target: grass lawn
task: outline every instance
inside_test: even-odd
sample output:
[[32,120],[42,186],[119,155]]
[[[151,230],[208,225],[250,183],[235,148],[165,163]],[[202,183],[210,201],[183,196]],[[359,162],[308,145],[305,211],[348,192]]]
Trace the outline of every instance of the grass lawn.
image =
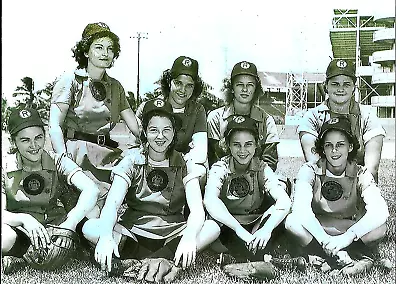
[[[195,266],[182,273],[181,275],[174,283],[184,284],[191,283],[216,283],[220,284],[229,283],[326,283],[366,283],[370,284],[377,283],[395,283],[395,269],[386,272],[380,268],[375,267],[367,273],[358,275],[354,277],[340,276],[333,277],[319,271],[312,267],[308,267],[305,273],[294,271],[282,270],[279,278],[271,281],[243,280],[227,277],[215,263],[215,258],[208,250],[198,255]],[[89,283],[93,284],[100,283],[104,284],[109,283],[141,283],[133,279],[108,277],[91,263],[87,261],[82,261],[74,260],[58,271],[54,272],[46,272],[36,271],[27,267],[24,268],[11,275],[1,275],[1,279],[2,283],[83,283]],[[390,216],[388,220],[388,231],[387,236],[380,245],[381,256],[388,259],[395,265],[395,201],[396,197],[395,182],[395,160],[382,160],[379,173],[379,183],[382,193],[388,204],[389,208]],[[293,179],[304,160],[300,158],[283,158],[278,167],[281,173]]]

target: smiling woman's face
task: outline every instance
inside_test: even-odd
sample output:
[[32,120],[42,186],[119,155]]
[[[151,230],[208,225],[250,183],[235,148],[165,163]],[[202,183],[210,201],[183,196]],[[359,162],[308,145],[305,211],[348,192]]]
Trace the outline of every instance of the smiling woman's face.
[[244,104],[248,104],[252,102],[256,89],[256,78],[250,75],[238,75],[233,78],[232,86],[234,94],[234,100],[235,100],[240,103]]
[[329,79],[326,85],[327,93],[329,97],[329,100],[334,103],[339,105],[344,104],[349,102],[353,94],[355,89],[355,85],[352,78],[348,76],[344,75],[339,75]]
[[255,153],[256,149],[256,142],[254,136],[251,132],[247,131],[235,131],[230,138],[229,145],[230,150],[231,154],[236,162],[241,165],[248,165],[253,157]]
[[37,126],[27,127],[27,128],[23,129],[17,133],[14,141],[17,148],[22,157],[31,162],[37,162],[41,159],[41,155],[42,155],[45,142],[45,136],[42,128]]
[[330,130],[325,136],[323,146],[323,150],[326,157],[328,163],[333,167],[339,167],[346,164],[349,153],[353,150],[353,144],[349,143],[349,141],[346,135],[340,131],[336,130]]
[[171,121],[169,118],[161,116],[153,116],[150,120],[147,127],[146,132],[147,140],[151,149],[158,153],[166,153],[170,144],[172,143],[174,136],[174,129]]
[[115,55],[113,49],[113,41],[108,37],[103,37],[93,41],[89,48],[89,50],[87,54],[86,55],[88,59],[88,67],[91,65],[98,68],[108,68],[110,67]]
[[191,76],[185,75],[179,75],[179,76],[172,80],[171,83],[171,87],[169,97],[169,101],[174,108],[181,108],[185,107],[186,104],[193,94],[195,83],[194,85],[194,81]]

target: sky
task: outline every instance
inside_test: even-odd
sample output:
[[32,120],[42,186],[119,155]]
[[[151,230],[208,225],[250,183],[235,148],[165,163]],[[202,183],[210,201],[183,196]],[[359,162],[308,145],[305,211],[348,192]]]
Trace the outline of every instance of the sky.
[[136,93],[137,81],[137,32],[146,32],[148,38],[140,40],[140,94],[154,90],[162,71],[171,67],[174,60],[181,55],[189,56],[199,61],[199,72],[204,81],[212,86],[217,96],[221,87],[223,78],[229,75],[235,63],[245,60],[255,63],[259,71],[299,73],[303,71],[324,73],[332,55],[329,34],[334,9],[346,8],[359,9],[368,13],[395,8],[395,0],[348,0],[328,1],[314,0],[292,1],[285,0],[275,1],[219,1],[215,0],[191,1],[170,1],[74,0],[63,1],[35,0],[2,0],[2,95],[9,99],[15,88],[21,84],[20,79],[26,76],[32,77],[35,82],[35,90],[41,89],[65,72],[76,69],[76,63],[72,57],[71,49],[81,38],[82,31],[88,23],[104,21],[120,39],[121,53],[112,68],[106,71],[113,77],[120,81],[126,90]]

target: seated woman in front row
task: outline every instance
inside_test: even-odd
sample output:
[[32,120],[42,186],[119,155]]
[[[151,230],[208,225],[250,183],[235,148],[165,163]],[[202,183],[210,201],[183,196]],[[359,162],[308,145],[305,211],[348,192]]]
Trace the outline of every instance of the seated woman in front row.
[[346,117],[331,118],[331,119],[323,124],[316,142],[316,149],[321,158],[316,163],[308,162],[300,168],[295,185],[292,213],[288,215],[285,225],[289,232],[294,235],[303,249],[300,253],[321,256],[326,259],[326,270],[343,267],[340,271],[344,274],[351,275],[365,271],[371,268],[378,252],[377,244],[386,234],[386,221],[389,215],[387,205],[380,192],[371,173],[363,166],[357,165],[355,158],[359,146],[356,138],[351,131],[350,121]]
[[[67,250],[71,243],[72,239],[77,239],[73,231],[80,233],[81,222],[94,209],[99,193],[99,189],[93,181],[83,173],[81,168],[64,154],[58,154],[44,149],[45,143],[45,132],[44,125],[36,109],[28,108],[17,108],[11,112],[8,123],[8,130],[12,143],[9,155],[3,157],[2,166],[2,195],[1,199],[2,207],[2,271],[6,274],[13,272],[18,268],[18,263],[26,261],[31,267],[42,270],[53,270],[66,263],[72,255],[64,253],[53,258],[50,251],[55,245]],[[59,238],[55,235],[49,234],[47,228],[57,226],[70,232],[69,240]]]
[[[112,258],[113,254],[124,259],[144,259],[139,263],[141,274],[134,276],[149,281],[170,281],[176,275],[176,271],[189,266],[195,261],[196,251],[202,249],[209,238],[215,237],[207,233],[200,233],[205,219],[205,215],[199,181],[201,174],[198,170],[191,168],[197,166],[192,163],[186,164],[181,153],[174,150],[174,144],[176,140],[176,134],[181,124],[179,117],[174,114],[170,103],[159,99],[147,101],[143,109],[142,123],[144,132],[142,141],[146,142],[143,160],[143,164],[138,164],[136,159],[131,155],[124,157],[118,165],[114,167],[111,175],[112,185],[99,218],[90,220],[83,226],[84,236],[96,245],[95,258],[101,265],[102,269],[114,273],[113,271],[126,271],[133,267],[123,267],[130,261],[120,261]],[[121,219],[117,221],[117,212],[124,199],[128,206]],[[190,214],[186,220],[182,212],[186,202],[190,210]]]
[[[254,156],[259,142],[258,130],[256,121],[246,116],[235,116],[228,124],[224,135],[230,154],[222,158],[211,167],[207,180],[204,201],[205,207],[211,216],[210,220],[205,221],[204,228],[213,228],[219,236],[222,243],[228,248],[229,254],[239,261],[245,262],[249,260],[263,260],[271,242],[271,238],[276,232],[275,228],[282,222],[289,212],[291,205],[291,201],[285,189],[285,184],[279,180],[267,163]],[[223,265],[225,260],[221,259]]]

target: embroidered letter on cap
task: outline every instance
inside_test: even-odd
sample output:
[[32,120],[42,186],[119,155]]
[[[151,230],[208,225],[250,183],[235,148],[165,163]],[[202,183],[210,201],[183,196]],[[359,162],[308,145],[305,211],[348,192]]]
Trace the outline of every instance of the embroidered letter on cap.
[[241,116],[236,116],[232,119],[237,123],[241,123],[245,121],[245,118]]
[[328,124],[335,124],[339,122],[339,119],[336,117],[332,118],[328,121]]
[[242,62],[240,66],[244,69],[246,69],[250,68],[250,64],[248,62],[244,61],[245,62]]
[[188,58],[185,58],[182,62],[183,65],[187,67],[190,67],[192,65],[192,61]]
[[347,67],[347,65],[346,61],[342,60],[338,60],[337,63],[337,67],[342,68],[342,69]]
[[158,99],[154,101],[154,104],[155,106],[160,108],[164,106],[164,104],[165,104],[163,100],[159,99]]
[[31,112],[25,109],[23,111],[22,109],[19,113],[19,115],[20,117],[26,119],[24,118],[29,118],[31,116]]

